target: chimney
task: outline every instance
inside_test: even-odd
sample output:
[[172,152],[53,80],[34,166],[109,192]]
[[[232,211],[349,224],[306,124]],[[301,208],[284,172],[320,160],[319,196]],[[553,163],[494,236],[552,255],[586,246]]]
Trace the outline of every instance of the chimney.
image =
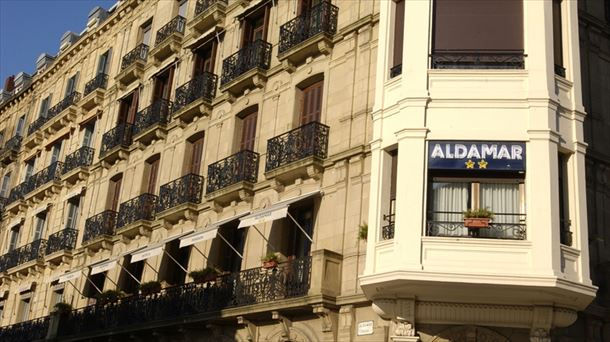
[[4,88],[5,91],[7,92],[11,92],[13,91],[15,87],[15,83],[14,82],[15,78],[13,74],[5,79]]

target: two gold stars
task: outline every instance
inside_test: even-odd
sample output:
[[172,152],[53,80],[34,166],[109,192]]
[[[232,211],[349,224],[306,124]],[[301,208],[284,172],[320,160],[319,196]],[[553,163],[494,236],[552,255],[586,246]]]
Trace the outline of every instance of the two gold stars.
[[[474,169],[475,162],[469,159],[469,160],[465,162],[465,165],[467,169]],[[488,164],[489,163],[484,160],[481,160],[477,163],[480,169],[486,169]]]

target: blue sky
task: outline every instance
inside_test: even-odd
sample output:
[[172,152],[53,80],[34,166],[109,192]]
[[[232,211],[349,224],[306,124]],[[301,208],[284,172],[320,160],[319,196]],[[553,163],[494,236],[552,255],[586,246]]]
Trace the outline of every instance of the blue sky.
[[46,52],[52,55],[57,54],[61,37],[66,31],[72,31],[78,34],[85,28],[88,14],[93,7],[100,6],[108,10],[117,0],[0,0],[0,88],[2,88],[6,77],[23,71],[30,74],[34,72],[36,59],[41,53]]

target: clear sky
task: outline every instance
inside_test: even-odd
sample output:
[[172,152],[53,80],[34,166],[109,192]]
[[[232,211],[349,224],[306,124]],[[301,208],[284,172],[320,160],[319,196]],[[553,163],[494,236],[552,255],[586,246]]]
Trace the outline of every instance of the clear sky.
[[45,52],[51,55],[56,55],[58,51],[61,37],[66,31],[72,31],[78,34],[85,28],[89,12],[96,6],[100,6],[106,9],[110,8],[117,0],[0,0],[0,88],[2,88],[6,77],[23,71],[31,75],[35,69],[35,61],[41,53]]

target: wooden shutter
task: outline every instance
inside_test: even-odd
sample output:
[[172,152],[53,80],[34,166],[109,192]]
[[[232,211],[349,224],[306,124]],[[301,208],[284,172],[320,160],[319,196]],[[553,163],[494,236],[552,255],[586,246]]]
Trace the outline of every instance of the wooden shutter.
[[300,120],[300,124],[303,125],[313,121],[320,121],[323,91],[323,80],[316,83],[302,90],[302,98]]
[[108,210],[118,211],[120,196],[121,185],[122,181],[122,177],[112,180],[110,180],[109,188],[109,192],[108,196],[109,200],[108,205]]
[[202,136],[196,140],[191,143],[191,148],[190,165],[188,169],[190,173],[199,174],[202,160],[202,156],[204,143],[204,137]]
[[159,164],[160,159],[158,158],[148,163],[148,176],[147,193],[154,194],[155,194],[156,190],[158,174]]
[[127,123],[132,124],[134,123],[136,118],[138,105],[139,93],[139,89],[135,89],[133,93],[130,104],[129,105],[128,113],[126,121]]
[[393,63],[392,67],[402,64],[403,49],[404,25],[404,20],[405,0],[399,0],[395,2],[395,11],[394,34]]
[[553,35],[554,57],[554,64],[558,66],[563,66],[563,57],[562,34],[562,21],[561,0],[553,0]]
[[249,114],[242,119],[242,133],[240,149],[243,150],[253,150],[255,141],[256,131],[257,112]]

